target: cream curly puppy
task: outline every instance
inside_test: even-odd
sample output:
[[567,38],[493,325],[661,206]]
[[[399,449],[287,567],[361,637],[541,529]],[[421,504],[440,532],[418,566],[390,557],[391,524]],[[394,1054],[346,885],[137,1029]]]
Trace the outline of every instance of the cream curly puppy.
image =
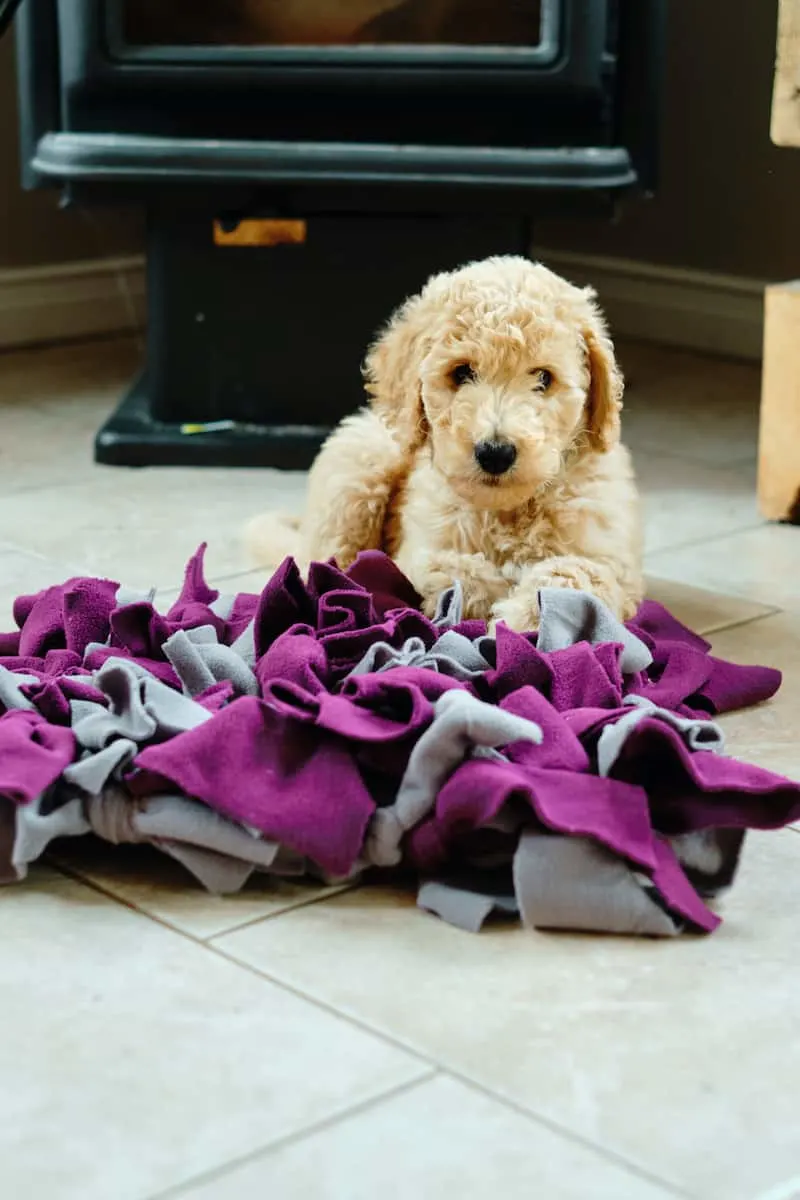
[[422,595],[426,613],[434,612],[438,595],[456,579],[463,585],[466,616],[500,621],[519,631],[537,627],[539,589],[565,586],[593,593],[621,618],[632,617],[643,595],[639,503],[629,456],[619,440],[623,382],[593,290],[577,288],[541,265],[520,257],[495,257],[432,277],[420,294],[405,301],[368,353],[364,370],[370,406],[343,421],[326,442],[310,472],[306,515],[301,522],[268,514],[250,524],[248,542],[256,560],[273,567],[289,552],[304,561],[333,557],[344,567],[363,549],[382,549],[390,554]]

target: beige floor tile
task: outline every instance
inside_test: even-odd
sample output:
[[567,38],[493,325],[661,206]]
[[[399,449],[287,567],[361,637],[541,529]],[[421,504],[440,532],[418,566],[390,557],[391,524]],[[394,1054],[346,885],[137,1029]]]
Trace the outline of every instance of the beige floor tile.
[[55,864],[46,860],[40,860],[29,865],[27,877],[23,884],[17,885],[0,885],[0,903],[7,899],[13,899],[21,886],[31,890],[46,887],[50,888],[54,885],[61,885],[69,892],[71,882]]
[[366,1112],[347,1117],[333,1125],[184,1192],[186,1200],[261,1200],[268,1195],[288,1200],[373,1200],[377,1196],[393,1200],[441,1200],[452,1196],[462,1200],[484,1200],[499,1193],[506,1200],[531,1200],[535,1195],[550,1200],[654,1200],[675,1194],[630,1173],[454,1080],[441,1076],[381,1101]]
[[798,736],[798,718],[800,714],[800,610],[792,613],[782,613],[736,628],[717,633],[712,640],[713,652],[720,657],[743,663],[755,663],[780,668],[784,675],[781,689],[773,700],[755,709],[730,714],[722,718],[731,754],[800,781],[800,740]]
[[32,350],[0,356],[0,496],[56,485],[61,487],[84,479],[97,469],[93,465],[93,437],[120,399],[137,372],[140,357],[133,340],[121,339]]
[[0,542],[75,564],[78,569],[117,578],[134,586],[177,585],[186,559],[203,539],[209,541],[208,572],[218,578],[245,571],[250,567],[241,544],[241,532],[248,518],[271,507],[295,510],[305,502],[304,473],[250,470],[129,469],[101,467],[93,463],[93,437],[135,374],[140,355],[132,339],[118,339],[0,356]]
[[211,895],[177,862],[153,848],[145,846],[114,846],[89,837],[60,841],[52,856],[57,864],[100,888],[125,903],[193,937],[204,939],[236,928],[253,920],[271,917],[303,904],[314,902],[342,891],[341,887],[329,888],[306,883],[272,880],[263,875],[254,876],[240,893],[224,896]]
[[733,596],[725,595],[673,581],[650,576],[647,580],[647,595],[667,607],[680,621],[699,634],[707,635],[717,630],[765,616],[775,611],[774,609]]
[[634,457],[644,507],[646,551],[650,554],[756,526],[761,521],[756,508],[755,467],[750,465],[735,467],[716,466],[641,450]]
[[114,396],[110,389],[123,387],[140,366],[141,354],[134,337],[122,337],[38,347],[0,354],[0,405],[47,412],[76,412],[92,401],[100,405]]
[[10,542],[48,557],[67,557],[89,572],[107,576],[136,587],[178,584],[186,561],[202,540],[209,543],[207,559],[208,575],[218,577],[244,571],[249,567],[240,535],[248,518],[264,508],[279,507],[294,510],[303,506],[306,476],[298,472],[211,469],[197,470],[177,468],[130,470],[95,468],[88,482],[69,487],[39,490],[26,494],[24,506],[12,499],[0,500],[0,542]]
[[647,561],[648,572],[661,578],[672,579],[747,599],[753,602],[780,607],[800,607],[800,528],[792,526],[765,525],[756,529],[710,540],[698,545],[649,554]]
[[251,593],[258,594],[262,592],[272,573],[267,567],[226,575],[209,575],[209,582],[222,593],[228,594]]
[[[135,586],[177,585],[186,559],[203,539],[209,541],[208,575],[218,580],[248,571],[249,565],[240,537],[248,517],[270,507],[301,511],[305,501],[305,475],[299,472],[156,469],[133,471],[94,467],[85,482],[62,488],[36,490],[26,495],[24,509],[11,499],[0,503],[0,539],[49,557],[67,557],[92,573],[108,575]],[[664,549],[745,528],[757,521],[749,473],[649,455],[642,469],[647,538],[654,573],[671,576],[673,572],[657,570]],[[242,586],[252,586],[256,572]]]
[[[271,577],[272,571],[265,567],[252,570],[229,573],[219,573],[212,570],[206,572],[207,582],[223,595],[236,595],[241,593],[260,594]],[[181,589],[177,586],[158,589],[156,600],[156,604],[165,612],[170,606]]]
[[[707,633],[772,613],[776,609],[736,596],[727,595],[652,575],[648,577],[647,594],[665,605],[683,622],[699,633]],[[0,544],[0,628],[11,628],[11,608],[14,598],[21,593],[38,590],[53,583],[61,582],[71,574],[87,568],[81,564],[66,564],[19,550],[4,549]],[[269,572],[265,570],[227,573],[214,570],[213,547],[209,552],[209,582],[224,593],[260,592],[268,581]],[[177,580],[170,587],[160,588],[157,602],[163,610],[168,608],[179,591]]]
[[0,1153],[3,1196],[55,1200],[141,1200],[362,1104],[428,1072],[417,1060],[128,909],[75,882],[33,881],[5,889],[0,896],[3,960],[0,969],[0,1005],[5,1033],[0,1050]]
[[800,837],[792,831],[751,835],[739,880],[725,904],[726,923],[712,937],[659,941],[535,934],[505,925],[475,936],[459,932],[417,911],[408,895],[374,890],[356,891],[218,940],[228,953],[388,1033],[501,1094],[707,1200],[742,1200],[795,1171],[800,1158],[800,1128],[796,1115],[800,1054],[800,1021],[795,1004],[800,982],[794,895],[800,870]]
[[[142,913],[117,904],[45,863],[21,886],[0,889],[4,959],[0,974],[0,1012],[9,1035],[0,1050],[0,1191],[15,1197],[139,1200],[256,1155],[193,1196],[207,1200],[266,1193],[317,1195],[324,1177],[333,1195],[450,1195],[531,1189],[550,1195],[656,1196],[658,1188],[462,1085],[441,1079],[395,1095],[396,1088],[428,1078],[428,1066],[180,936],[161,921],[330,1004],[538,1114],[705,1200],[751,1200],[796,1174],[800,1157],[796,1102],[800,1063],[797,938],[792,904],[800,862],[800,834],[753,835],[721,930],[709,939],[665,943],[533,934],[503,926],[472,938],[417,912],[409,895],[366,889],[308,904],[292,886],[210,898],[166,859],[144,850],[69,847],[70,868]],[[176,587],[188,554],[208,539],[208,576],[226,591],[261,590],[264,574],[250,571],[238,538],[248,517],[267,508],[301,508],[306,477],[267,471],[112,470],[92,464],[92,438],[135,374],[140,352],[130,339],[0,356],[0,629],[9,628],[12,598],[86,570],[139,586]],[[620,351],[630,381],[624,425],[645,494],[651,593],[701,633],[715,632],[714,651],[725,658],[777,664],[787,672],[783,690],[772,704],[724,719],[732,753],[800,779],[795,727],[800,697],[800,530],[764,526],[755,509],[754,465],[758,406],[757,368],[633,343]],[[385,1096],[375,1107],[348,1117],[351,1108]],[[795,612],[764,617],[775,605]]]
[[645,343],[622,342],[617,345],[620,361],[628,381],[623,419],[624,438],[634,450],[668,451],[675,455],[717,465],[731,465],[756,461],[760,391],[760,371],[757,365],[732,361]]
[[35,593],[54,583],[61,582],[73,575],[75,570],[63,562],[44,558],[24,551],[6,548],[0,542],[0,631],[6,632],[16,628],[12,615],[13,602],[19,595]]

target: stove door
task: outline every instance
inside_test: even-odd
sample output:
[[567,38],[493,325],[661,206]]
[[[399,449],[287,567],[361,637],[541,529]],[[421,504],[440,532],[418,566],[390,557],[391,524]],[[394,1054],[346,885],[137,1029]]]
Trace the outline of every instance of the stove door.
[[499,0],[491,5],[482,0],[202,0],[191,5],[165,5],[162,0],[122,0],[111,12],[116,52],[126,54],[147,48],[195,50],[208,47],[317,48],[360,48],[400,50],[475,47],[486,49],[515,48],[535,52],[540,62],[552,57],[558,46],[559,0]]
[[314,185],[389,184],[532,188],[553,193],[624,188],[637,181],[629,150],[647,160],[641,147],[654,144],[664,0],[172,0],[27,0],[17,21],[23,118],[23,145],[30,181],[57,179],[134,183],[164,180]]
[[66,128],[85,131],[195,137],[417,144],[505,146],[602,145],[608,143],[608,96],[614,61],[607,53],[613,0],[356,0],[160,0],[57,0],[61,74]]

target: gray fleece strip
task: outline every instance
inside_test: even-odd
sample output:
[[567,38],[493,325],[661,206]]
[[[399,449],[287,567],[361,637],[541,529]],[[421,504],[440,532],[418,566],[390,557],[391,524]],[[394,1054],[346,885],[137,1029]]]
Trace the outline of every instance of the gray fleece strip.
[[157,734],[164,739],[194,728],[211,718],[212,714],[200,705],[166,685],[128,660],[110,657],[95,674],[94,683],[110,700],[109,709],[98,705],[74,724],[73,731],[80,746],[85,749],[100,750],[117,738],[125,738],[138,744],[149,740]]
[[23,710],[28,711],[36,709],[34,703],[22,693],[22,686],[38,683],[38,676],[12,672],[0,664],[0,706],[8,710]]
[[420,637],[410,637],[399,650],[384,642],[373,643],[362,658],[350,672],[352,676],[370,673],[381,673],[397,667],[417,667],[426,668],[463,682],[478,678],[491,668],[491,663],[481,654],[478,644],[449,628],[429,651]]
[[175,632],[163,645],[163,651],[179,678],[187,695],[191,697],[197,696],[218,682],[231,682],[236,695],[259,695],[258,682],[253,672],[240,656],[235,648],[219,643],[215,629],[209,625],[192,630]]
[[463,589],[461,581],[457,580],[439,595],[432,623],[438,628],[445,629],[459,623],[463,618]]
[[371,819],[362,853],[365,863],[377,866],[392,866],[402,861],[401,843],[405,833],[415,825],[433,808],[437,795],[451,773],[471,754],[480,749],[501,747],[517,741],[542,742],[542,729],[532,722],[479,700],[466,691],[454,689],[441,696],[434,706],[434,719],[413,748],[394,803],[377,810]]
[[634,674],[644,670],[652,664],[652,655],[646,646],[619,621],[601,601],[589,594],[568,588],[544,588],[539,591],[540,620],[537,646],[543,653],[563,649],[581,642],[593,644],[617,643],[623,646],[619,669],[625,674]]
[[637,725],[647,717],[654,717],[680,732],[690,751],[707,750],[722,753],[725,744],[724,733],[717,723],[707,719],[684,718],[673,712],[655,705],[648,699],[642,696],[628,695],[623,702],[632,710],[615,722],[607,725],[603,729],[597,743],[598,772],[600,776],[608,776],[621,754],[628,738]]
[[514,896],[479,890],[474,890],[446,880],[431,880],[423,883],[418,889],[417,906],[436,915],[450,924],[471,933],[478,933],[488,917],[493,913],[517,916],[519,909]]
[[522,833],[513,864],[514,888],[524,923],[534,929],[561,929],[672,937],[681,932],[682,925],[663,910],[628,865],[605,848],[588,839],[553,835],[527,830]]

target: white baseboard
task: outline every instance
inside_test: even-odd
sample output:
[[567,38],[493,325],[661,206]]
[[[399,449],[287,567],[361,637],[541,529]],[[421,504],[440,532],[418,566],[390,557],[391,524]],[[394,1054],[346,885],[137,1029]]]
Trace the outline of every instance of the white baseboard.
[[139,255],[123,258],[110,258],[25,268],[0,270],[0,349],[33,344],[69,340],[143,328],[145,320],[145,284],[144,261]]
[[[755,360],[761,359],[764,284],[755,280],[626,260],[537,249],[535,256],[578,284],[595,286],[614,334]],[[0,348],[80,338],[143,328],[146,320],[144,260],[138,255],[29,268],[0,270]]]
[[614,335],[641,339],[752,360],[760,360],[762,353],[764,283],[757,280],[615,258],[583,255],[537,248],[534,256],[579,285],[591,284],[596,290]]

